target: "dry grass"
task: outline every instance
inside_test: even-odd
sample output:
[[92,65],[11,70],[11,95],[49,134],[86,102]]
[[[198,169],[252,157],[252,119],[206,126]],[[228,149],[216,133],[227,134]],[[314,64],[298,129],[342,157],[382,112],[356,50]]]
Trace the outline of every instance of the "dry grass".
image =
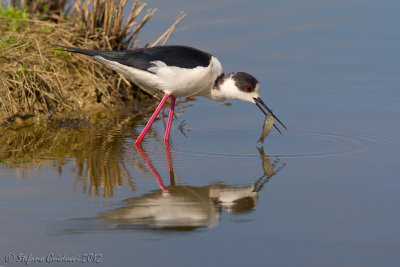
[[92,110],[93,106],[112,107],[121,106],[130,100],[132,102],[141,100],[139,90],[132,90],[129,83],[122,82],[120,77],[112,73],[112,71],[90,60],[77,56],[73,56],[66,52],[56,50],[49,45],[49,41],[60,44],[72,45],[76,42],[84,42],[89,48],[97,45],[96,41],[85,40],[85,36],[80,35],[81,31],[68,24],[61,24],[32,20],[19,21],[17,30],[9,28],[13,20],[0,18],[0,32],[4,33],[0,39],[0,92],[0,112],[3,117],[8,117],[17,113],[39,115],[53,113]]
[[[67,52],[56,50],[50,43],[94,49],[103,49],[107,50],[125,49],[133,45],[137,34],[151,17],[156,10],[149,10],[141,16],[147,6],[136,0],[132,6],[130,15],[124,20],[121,13],[126,7],[126,0],[99,0],[75,1],[68,10],[69,16],[64,16],[65,1],[30,0],[25,2],[34,17],[51,18],[46,20],[0,17],[0,119],[5,119],[16,114],[23,115],[27,114],[34,115],[53,114],[58,113],[77,116],[92,111],[117,110],[120,106],[134,114],[146,112],[147,108],[142,107],[151,105],[158,96],[158,92],[145,92],[131,84],[122,76],[116,74],[100,64],[81,56],[71,54]],[[184,14],[181,14],[177,20],[154,44],[165,44]]]
[[[23,0],[21,1],[9,1],[9,5],[15,9],[28,10],[32,18],[43,20],[50,20],[59,23],[70,21],[84,31],[89,39],[99,41],[98,48],[116,50],[132,48],[135,44],[135,40],[136,36],[143,27],[151,18],[158,9],[147,9],[146,14],[141,15],[146,11],[147,3],[142,3],[137,0],[133,3],[128,17],[124,19],[123,14],[124,9],[128,8],[127,5],[128,0],[75,0],[67,7],[67,0]],[[155,42],[151,46],[159,44],[164,45],[170,37],[176,26],[186,15],[182,12],[174,24]],[[143,16],[140,21],[139,16]]]

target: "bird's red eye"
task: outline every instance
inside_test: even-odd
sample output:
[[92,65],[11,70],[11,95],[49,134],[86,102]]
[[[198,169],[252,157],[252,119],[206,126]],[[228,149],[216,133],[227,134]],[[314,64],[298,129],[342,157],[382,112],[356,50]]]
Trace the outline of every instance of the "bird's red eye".
[[253,90],[253,88],[249,86],[246,86],[245,89],[247,92],[252,92]]

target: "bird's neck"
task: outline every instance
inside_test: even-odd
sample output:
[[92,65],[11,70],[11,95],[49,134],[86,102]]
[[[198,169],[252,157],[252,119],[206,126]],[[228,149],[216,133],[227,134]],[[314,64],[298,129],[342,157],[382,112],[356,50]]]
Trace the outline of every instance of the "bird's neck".
[[221,73],[216,79],[211,90],[210,98],[213,100],[218,101],[223,101],[227,98],[224,96],[224,92],[222,88],[222,85],[227,77],[226,77],[224,73]]
[[226,77],[224,73],[221,73],[216,79],[214,83],[214,89],[220,89],[221,84],[222,84]]

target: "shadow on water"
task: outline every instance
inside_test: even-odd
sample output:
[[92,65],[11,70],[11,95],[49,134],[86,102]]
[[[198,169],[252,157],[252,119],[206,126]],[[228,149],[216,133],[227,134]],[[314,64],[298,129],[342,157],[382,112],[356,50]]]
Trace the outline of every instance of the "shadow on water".
[[262,161],[263,175],[255,180],[255,182],[244,186],[233,186],[219,183],[199,187],[183,185],[176,185],[175,180],[175,174],[170,149],[166,146],[166,156],[168,161],[169,175],[169,186],[166,185],[154,166],[147,153],[140,146],[138,150],[143,160],[154,176],[160,188],[138,197],[133,197],[122,201],[120,207],[107,211],[96,217],[70,220],[68,229],[62,232],[75,234],[109,230],[148,230],[162,232],[188,232],[203,228],[208,228],[218,225],[223,212],[234,214],[245,214],[253,211],[258,202],[259,193],[270,179],[286,166],[286,162],[281,162],[278,157],[271,163],[270,159],[264,152],[263,147],[259,148],[260,157]]

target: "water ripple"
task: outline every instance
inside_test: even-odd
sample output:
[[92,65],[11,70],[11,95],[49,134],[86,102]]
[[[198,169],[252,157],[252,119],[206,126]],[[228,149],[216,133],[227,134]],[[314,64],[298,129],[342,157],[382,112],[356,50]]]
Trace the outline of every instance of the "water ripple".
[[[268,155],[272,157],[287,158],[304,158],[327,157],[339,156],[364,153],[375,153],[379,151],[390,149],[391,147],[400,145],[400,141],[390,138],[374,134],[354,131],[345,131],[325,132],[318,129],[292,129],[285,137],[291,139],[301,139],[301,142],[295,142],[293,146],[286,145],[282,150],[287,150],[289,149],[297,152],[273,152]],[[256,154],[235,154],[220,152],[207,152],[185,150],[177,150],[176,155],[188,156],[220,158],[243,159],[257,158],[260,156]],[[313,149],[308,148],[318,140],[315,139],[319,139],[325,142]]]

